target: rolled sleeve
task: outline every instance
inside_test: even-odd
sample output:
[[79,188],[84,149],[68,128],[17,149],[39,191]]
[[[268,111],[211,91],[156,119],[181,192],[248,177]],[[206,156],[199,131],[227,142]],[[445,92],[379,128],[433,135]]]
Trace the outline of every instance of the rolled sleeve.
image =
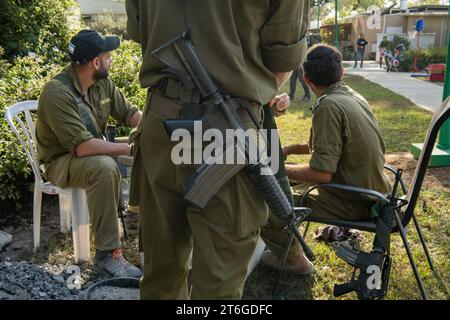
[[331,173],[335,173],[336,171],[341,157],[343,145],[341,113],[340,110],[329,105],[322,105],[317,108],[313,116],[312,131],[312,155],[309,163],[310,167],[314,169]]
[[307,48],[306,35],[309,21],[308,17],[309,7],[309,1],[294,0],[292,1],[280,1],[272,1],[273,10],[270,17],[261,30],[262,54],[264,64],[271,72],[287,72],[298,68],[304,60]]
[[41,97],[46,105],[45,118],[48,126],[53,132],[62,146],[69,152],[74,155],[76,155],[75,149],[83,142],[93,138],[93,136],[86,128],[80,117],[77,105],[75,100],[69,93],[56,91]]
[[82,143],[95,137],[88,131],[82,131],[79,136],[74,137],[71,142],[70,149],[69,149],[72,154],[76,155],[75,149]]
[[270,71],[275,72],[287,72],[299,68],[306,54],[306,50],[307,46],[306,39],[302,39],[301,41],[296,43],[292,45],[284,46],[279,45],[275,45],[271,47],[264,47],[262,51],[262,55],[265,65]]

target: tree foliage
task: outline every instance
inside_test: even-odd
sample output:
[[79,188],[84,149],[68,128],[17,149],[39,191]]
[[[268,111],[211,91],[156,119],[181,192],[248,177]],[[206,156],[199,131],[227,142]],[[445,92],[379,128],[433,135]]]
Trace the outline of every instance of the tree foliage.
[[69,7],[78,5],[72,0],[2,0],[0,3],[0,45],[4,50],[4,58],[11,60],[17,57],[21,57],[33,53],[42,56],[51,61],[60,60],[64,57],[64,52],[70,38],[71,34],[67,24],[67,11]]

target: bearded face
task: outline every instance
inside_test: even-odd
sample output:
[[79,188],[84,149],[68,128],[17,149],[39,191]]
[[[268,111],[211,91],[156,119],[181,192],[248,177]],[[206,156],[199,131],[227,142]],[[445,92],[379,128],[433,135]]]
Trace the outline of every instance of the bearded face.
[[98,60],[100,61],[100,65],[99,69],[94,72],[93,76],[96,81],[108,77],[109,73],[109,69],[110,65],[108,64],[107,66],[102,60]]

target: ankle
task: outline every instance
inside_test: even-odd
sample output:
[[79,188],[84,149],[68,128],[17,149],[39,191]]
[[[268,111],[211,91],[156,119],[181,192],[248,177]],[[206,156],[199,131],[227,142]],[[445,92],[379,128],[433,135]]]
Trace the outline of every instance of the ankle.
[[306,256],[305,257],[304,253],[302,253],[300,254],[295,256],[289,257],[288,255],[287,261],[289,264],[302,265],[308,265],[310,262]]

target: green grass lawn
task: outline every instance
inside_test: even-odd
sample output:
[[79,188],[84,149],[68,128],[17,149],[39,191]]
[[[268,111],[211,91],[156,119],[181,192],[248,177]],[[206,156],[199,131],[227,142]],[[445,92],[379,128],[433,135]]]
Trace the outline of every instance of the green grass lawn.
[[[417,107],[411,101],[359,76],[346,76],[344,81],[366,98],[371,105],[378,120],[387,148],[387,153],[391,153],[408,151],[412,142],[423,142],[432,114]],[[314,278],[305,278],[286,273],[283,275],[276,298],[281,299],[335,299],[332,293],[334,284],[349,281],[353,269],[336,256],[330,245],[312,241],[313,230],[319,226],[313,224],[306,239],[318,258],[315,263],[317,272]],[[436,268],[440,271],[444,285],[448,287],[450,280],[449,250],[450,246],[450,221],[449,217],[450,193],[449,188],[423,188],[415,211],[428,243]],[[420,299],[420,294],[400,237],[397,233],[392,238],[391,248],[393,259],[389,289],[386,299]],[[311,124],[311,116],[310,105],[301,100],[303,92],[299,85],[297,95],[288,113],[277,120],[283,146],[293,143],[307,143]],[[419,271],[424,279],[425,287],[431,299],[447,299],[441,284],[436,281],[428,265],[412,222],[408,229],[408,238],[418,265]],[[249,298],[271,298],[271,287],[275,278],[274,271],[260,264],[248,280],[244,297]],[[373,234],[363,233],[363,247],[369,251],[373,238]],[[287,161],[307,163],[309,156],[290,156]],[[356,299],[356,294],[351,293],[339,299]],[[289,90],[285,84],[284,90]],[[261,281],[264,285],[258,285]]]

